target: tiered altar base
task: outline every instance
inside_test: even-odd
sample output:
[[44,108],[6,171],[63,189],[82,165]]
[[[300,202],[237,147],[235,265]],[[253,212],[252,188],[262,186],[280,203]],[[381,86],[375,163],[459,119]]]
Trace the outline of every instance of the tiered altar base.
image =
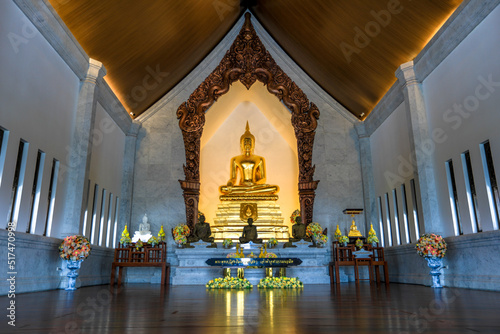
[[[175,259],[172,258],[171,263],[175,263],[172,268],[172,275],[170,281],[172,285],[205,285],[208,281],[218,277],[223,277],[223,268],[209,266],[204,262],[210,258],[225,258],[228,253],[234,253],[236,249],[206,248],[182,249],[177,248],[175,251]],[[275,248],[273,249],[268,249],[269,252],[276,253],[278,257],[291,258],[298,258],[303,261],[301,265],[286,268],[286,277],[297,277],[305,284],[330,284],[330,279],[328,271],[328,266],[330,255],[327,248],[311,248],[305,249],[283,248]],[[259,279],[265,276],[264,268],[259,269],[249,269],[247,279],[253,279],[253,284],[257,284]],[[261,270],[261,277],[250,277],[250,273],[255,276],[254,272]],[[274,277],[278,275],[279,268],[273,268]],[[235,270],[232,270],[232,276],[236,276]],[[254,254],[258,254],[258,250],[254,250]],[[247,250],[245,254],[250,253]]]
[[[247,224],[246,220],[241,219],[240,211],[241,205],[249,203],[249,200],[225,200],[221,198],[222,202],[218,207],[214,221],[214,225],[210,227],[216,242],[221,242],[227,238],[231,239],[236,243],[242,235],[243,229]],[[288,226],[284,225],[284,219],[281,212],[279,204],[274,200],[257,200],[253,203],[257,203],[257,219],[254,219],[253,225],[257,227],[258,237],[264,240],[268,240],[275,237],[279,242],[286,242],[289,238],[289,230]]]

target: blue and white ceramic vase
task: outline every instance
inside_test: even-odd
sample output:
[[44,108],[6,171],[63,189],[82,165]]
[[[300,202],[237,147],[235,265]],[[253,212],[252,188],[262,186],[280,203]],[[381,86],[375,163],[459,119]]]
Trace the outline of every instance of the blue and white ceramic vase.
[[79,260],[68,260],[67,265],[67,269],[68,267],[69,271],[67,275],[68,279],[68,284],[65,290],[69,291],[73,291],[77,289],[76,286],[76,280],[79,274],[77,269],[80,269],[83,259]]
[[443,286],[440,281],[441,270],[443,266],[443,259],[441,258],[429,256],[424,256],[427,261],[428,267],[431,268],[430,275],[432,276],[432,280],[433,282],[431,287],[436,288],[443,288]]

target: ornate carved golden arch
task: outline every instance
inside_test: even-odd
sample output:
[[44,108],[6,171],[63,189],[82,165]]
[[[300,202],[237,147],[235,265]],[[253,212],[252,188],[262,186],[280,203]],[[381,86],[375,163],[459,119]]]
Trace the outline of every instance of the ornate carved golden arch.
[[182,189],[186,207],[186,219],[189,226],[193,227],[197,220],[200,183],[199,171],[200,153],[200,141],[205,121],[205,112],[219,97],[228,92],[231,84],[238,80],[249,89],[257,80],[266,85],[269,92],[277,96],[288,108],[291,112],[291,121],[297,139],[299,171],[299,197],[303,223],[308,224],[312,221],[315,190],[319,181],[313,181],[315,167],[312,163],[312,155],[315,132],[320,112],[314,103],[310,103],[306,95],[275,62],[258,37],[250,21],[251,15],[247,12],[245,16],[245,22],[239,34],[217,67],[191,95],[188,100],[179,106],[177,113],[180,129],[182,130],[186,156],[186,162],[184,166],[185,180],[179,180]]

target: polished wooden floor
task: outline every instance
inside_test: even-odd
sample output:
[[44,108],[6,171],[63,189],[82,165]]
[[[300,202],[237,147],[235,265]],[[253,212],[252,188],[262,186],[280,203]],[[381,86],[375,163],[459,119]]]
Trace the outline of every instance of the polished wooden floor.
[[[0,325],[0,333],[169,333],[246,333],[366,333],[500,333],[500,293],[453,288],[437,289],[422,286],[397,284],[379,285],[344,283],[331,290],[329,285],[309,285],[298,291],[288,290],[263,291],[256,288],[250,291],[208,291],[202,286],[170,286],[162,290],[159,285],[126,284],[121,287],[100,286],[81,288],[73,292],[61,290],[16,295],[16,328],[8,326],[5,314]],[[7,305],[9,299],[2,295],[0,305]]]

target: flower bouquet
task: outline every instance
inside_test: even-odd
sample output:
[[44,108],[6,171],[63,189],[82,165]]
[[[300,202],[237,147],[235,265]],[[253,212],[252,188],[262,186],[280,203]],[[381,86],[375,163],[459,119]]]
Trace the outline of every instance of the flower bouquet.
[[445,256],[447,249],[447,245],[445,241],[442,236],[434,234],[423,234],[419,239],[416,245],[416,249],[418,254],[422,257],[433,257],[442,258]]
[[268,247],[270,248],[274,248],[278,243],[277,239],[273,238],[270,238],[268,242]]
[[165,233],[163,227],[163,226],[162,224],[160,230],[158,234],[158,238],[157,238],[158,240],[163,242],[164,240],[165,242]]
[[211,289],[252,289],[252,285],[248,280],[248,279],[232,277],[227,277],[223,278],[217,278],[213,280],[211,280],[206,284],[206,288]]
[[228,253],[226,256],[226,258],[241,258],[240,254],[236,253]]
[[135,244],[135,247],[137,251],[145,245],[143,243],[142,240],[139,239]]
[[190,231],[188,225],[184,224],[179,224],[173,228],[173,235],[175,240],[178,236],[185,236],[189,235]]
[[339,240],[342,235],[342,234],[339,228],[339,225],[337,225],[336,231],[334,233],[334,238],[336,241],[340,241]]
[[344,245],[345,247],[349,241],[349,238],[346,236],[340,236],[339,240],[338,238],[339,243]]
[[300,215],[300,210],[296,209],[297,210],[293,211],[292,215],[290,216],[290,220],[292,224],[292,225],[296,223],[296,218],[299,217],[300,217],[301,213]]
[[223,247],[225,248],[229,248],[233,246],[233,241],[231,239],[227,238],[223,240]]
[[174,242],[179,246],[177,247],[181,247],[187,243],[187,239],[185,235],[178,235],[174,238]]
[[269,252],[265,254],[265,258],[277,258],[277,255],[275,253]]
[[70,260],[74,261],[86,259],[90,254],[91,249],[89,241],[86,237],[79,235],[72,236],[68,236],[64,239],[59,248],[60,257],[65,260]]
[[303,284],[298,278],[280,277],[267,277],[260,280],[259,285],[258,283],[258,288],[273,289],[293,289],[302,288]]
[[325,235],[321,233],[320,234],[316,234],[313,236],[318,247],[323,247],[327,242],[328,241],[328,237]]
[[154,247],[154,246],[159,244],[159,242],[157,238],[153,236],[148,240],[148,242],[146,243],[151,244],[152,247]]
[[372,245],[375,246],[375,244],[379,242],[379,240],[374,229],[373,230],[373,226],[371,223],[371,227],[368,235],[367,242]]
[[322,229],[321,225],[318,223],[313,222],[308,225],[307,226],[306,230],[306,234],[308,237],[312,237],[315,234],[321,234],[323,230]]
[[356,248],[361,249],[363,248],[363,244],[364,245],[362,240],[358,238],[355,243]]

